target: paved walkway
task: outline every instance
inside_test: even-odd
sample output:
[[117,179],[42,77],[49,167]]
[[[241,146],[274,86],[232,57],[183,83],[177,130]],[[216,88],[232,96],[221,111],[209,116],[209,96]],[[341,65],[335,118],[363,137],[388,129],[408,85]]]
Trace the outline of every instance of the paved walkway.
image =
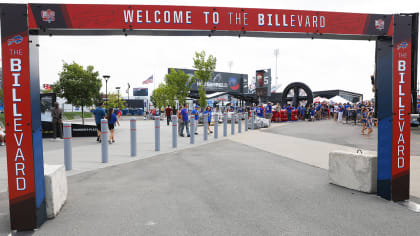
[[[298,122],[282,123],[269,129],[263,129],[246,136],[237,136],[230,138],[232,140],[276,154],[301,162],[324,169],[328,169],[329,152],[339,150],[357,152],[357,149],[361,149],[366,153],[376,153],[377,141],[377,132],[375,131],[370,138],[360,135],[360,130],[358,126],[338,125],[332,121],[322,121],[320,122]],[[414,152],[420,155],[419,147],[412,148],[410,176],[410,195],[420,198],[420,156],[414,156]],[[412,131],[412,147],[417,146],[414,144],[420,141],[420,137],[417,130]]]
[[[92,170],[134,161],[139,159],[148,158],[160,154],[175,151],[172,147],[172,125],[167,126],[166,121],[161,121],[161,141],[161,152],[155,152],[154,140],[154,121],[150,120],[143,120],[142,117],[137,117],[137,157],[130,157],[130,144],[129,117],[124,117],[120,122],[121,126],[117,126],[115,130],[115,135],[116,143],[109,145],[109,163],[101,163],[101,144],[96,142],[96,137],[78,137],[72,139],[72,147],[73,170],[67,172],[69,176]],[[49,164],[64,164],[64,147],[63,140],[43,139],[44,159],[44,163]],[[177,150],[180,150],[215,141],[213,134],[208,136],[208,141],[205,142],[203,136],[203,126],[199,126],[198,131],[199,135],[195,135],[195,145],[190,144],[190,138],[184,137],[178,137],[178,146]],[[7,192],[7,179],[6,154],[5,147],[0,147],[0,192]],[[219,124],[219,139],[224,139],[223,134],[223,124]],[[228,124],[228,137],[231,136],[231,124]],[[85,124],[93,124],[93,120],[91,119]],[[244,132],[244,123],[242,120],[242,132]],[[238,135],[237,124],[235,134]],[[210,129],[214,130],[213,125]]]
[[[417,235],[420,230],[420,215],[410,211],[399,205],[380,198],[373,194],[365,194],[328,184],[328,175],[326,170],[314,167],[252,147],[228,140],[223,140],[198,147],[177,151],[130,163],[80,174],[69,177],[69,194],[68,201],[58,217],[45,223],[34,235],[192,235]],[[6,206],[8,201],[0,197],[0,209]],[[6,218],[0,215],[0,224]]]
[[[344,145],[331,136],[332,143],[322,135],[312,135],[307,123],[298,122],[275,124],[269,129],[255,130],[240,134],[230,135],[230,123],[228,127],[228,138],[223,138],[222,125],[219,125],[219,141],[210,136],[207,142],[203,142],[203,127],[199,127],[200,135],[196,136],[196,145],[189,144],[189,138],[179,138],[178,149],[171,148],[172,127],[161,121],[161,152],[154,152],[154,132],[153,121],[138,120],[137,126],[138,156],[133,158],[129,156],[129,120],[126,116],[116,131],[116,143],[109,146],[109,164],[101,163],[101,146],[93,138],[73,138],[73,170],[69,172],[69,199],[58,218],[46,223],[36,234],[43,235],[131,235],[135,234],[174,235],[276,235],[280,232],[285,234],[332,235],[369,235],[376,234],[399,235],[414,235],[418,230],[419,216],[396,204],[383,200],[373,194],[363,194],[328,184],[327,174],[328,164],[328,153],[333,150],[356,151],[357,145]],[[47,164],[63,164],[63,142],[46,139],[44,143],[44,159]],[[420,198],[420,157],[412,156],[410,194]],[[9,223],[7,192],[0,194],[0,233],[8,233]],[[4,147],[0,147],[0,191],[7,191],[7,179]],[[327,121],[311,123],[311,127],[324,126],[339,130],[348,126],[337,127]]]

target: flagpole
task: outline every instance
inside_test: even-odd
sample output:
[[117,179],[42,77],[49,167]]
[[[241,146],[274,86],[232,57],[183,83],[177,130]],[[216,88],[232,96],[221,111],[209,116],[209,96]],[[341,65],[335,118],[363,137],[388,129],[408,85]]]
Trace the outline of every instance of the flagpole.
[[155,80],[156,80],[154,75],[154,71],[152,74],[153,81],[154,89],[155,91]]

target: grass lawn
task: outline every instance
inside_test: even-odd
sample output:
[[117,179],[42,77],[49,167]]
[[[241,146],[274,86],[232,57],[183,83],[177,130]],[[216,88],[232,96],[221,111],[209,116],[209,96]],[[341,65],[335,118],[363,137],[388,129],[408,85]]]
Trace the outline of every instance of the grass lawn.
[[[82,112],[63,112],[63,118],[66,120],[70,120],[77,119],[82,117]],[[89,118],[93,117],[93,114],[91,112],[87,111],[85,112],[84,113],[84,118]]]

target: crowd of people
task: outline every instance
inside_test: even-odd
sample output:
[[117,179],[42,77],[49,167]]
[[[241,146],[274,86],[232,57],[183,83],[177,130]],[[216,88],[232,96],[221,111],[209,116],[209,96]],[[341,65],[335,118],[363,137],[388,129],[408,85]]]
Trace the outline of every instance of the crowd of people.
[[[373,132],[373,127],[375,124],[376,119],[374,117],[374,104],[370,102],[362,102],[354,104],[346,103],[328,104],[316,103],[304,106],[303,105],[295,107],[289,104],[281,106],[278,103],[275,108],[275,112],[281,112],[281,110],[287,112],[287,121],[298,120],[302,120],[313,121],[325,119],[334,119],[337,123],[352,122],[356,124],[359,122],[362,126],[361,134],[364,135],[367,129],[367,137]],[[269,102],[264,111],[264,107],[260,106],[263,111],[262,112],[269,112],[270,116],[272,116],[272,108]],[[277,115],[272,121],[277,122],[281,122]],[[295,119],[292,118],[292,114],[296,115]],[[257,107],[257,116],[259,113]]]
[[[241,107],[236,107],[232,105],[220,108],[213,108],[209,106],[202,110],[197,104],[191,111],[188,104],[183,104],[177,110],[168,105],[166,109],[161,111],[166,117],[167,125],[170,125],[172,115],[177,115],[178,123],[178,135],[184,138],[184,129],[187,137],[190,137],[191,133],[198,134],[197,129],[198,121],[201,113],[203,117],[207,115],[207,121],[210,125],[213,112],[247,112],[250,118],[253,112],[257,117],[268,119],[273,122],[290,121],[314,121],[326,119],[333,119],[339,123],[349,122],[360,123],[362,127],[361,134],[369,136],[373,132],[373,128],[376,124],[376,120],[374,117],[374,104],[370,102],[361,102],[356,104],[344,103],[333,104],[321,103],[316,103],[308,105],[302,105],[295,107],[290,104],[281,105],[279,104],[274,105],[269,101],[266,106],[261,104],[257,106],[255,103],[251,106]],[[108,142],[111,144],[115,142],[115,126],[120,125],[118,120],[122,114],[120,109],[116,109],[110,108],[106,109],[103,102],[92,111],[93,112],[97,128],[97,142],[102,142],[101,137],[101,119],[108,119],[109,138]],[[62,137],[62,111],[56,102],[52,111],[53,138]],[[0,145],[3,146],[5,142],[5,135],[4,128],[0,126]],[[190,130],[190,122],[195,122],[193,126],[195,130]],[[159,116],[161,112],[158,108],[154,114]],[[209,124],[207,133],[213,133]],[[281,112],[286,115],[281,116]],[[191,119],[190,115],[194,116]]]
[[[199,105],[195,105],[193,110],[189,111],[189,106],[186,102],[185,104],[179,106],[177,110],[171,108],[169,104],[165,110],[165,114],[168,127],[170,124],[172,115],[176,114],[178,121],[178,135],[181,137],[185,137],[184,132],[184,128],[186,133],[187,137],[190,137],[190,132],[194,132],[193,133],[198,135],[197,128],[200,112],[203,116],[207,116],[207,121],[210,125],[211,122],[213,109],[209,105],[201,112]],[[209,125],[207,130],[208,134],[213,133]],[[190,131],[190,122],[194,122],[193,126],[191,126],[195,129]],[[193,116],[194,117],[190,117],[190,115]]]
[[[344,103],[329,104],[325,103],[316,103],[308,105],[302,105],[295,107],[289,103],[282,106],[279,104],[274,105],[270,101],[265,106],[261,104],[260,105],[252,104],[252,106],[240,107],[229,106],[221,108],[215,108],[207,107],[201,112],[204,114],[208,114],[209,119],[208,122],[210,122],[213,109],[218,112],[247,112],[250,118],[252,111],[258,117],[267,119],[273,122],[290,121],[295,121],[299,120],[304,121],[314,121],[326,119],[333,119],[339,123],[343,123],[354,122],[355,124],[360,123],[362,126],[361,134],[369,136],[373,131],[376,119],[374,117],[374,104],[370,102],[361,102],[356,104]],[[189,122],[189,114],[190,114],[194,115],[194,122],[198,121],[200,112],[200,108],[197,104],[192,111],[189,113],[188,104],[185,104],[177,110],[173,110],[169,105],[166,109],[165,113],[167,120],[167,125],[169,125],[171,120],[171,115],[175,114],[178,116],[179,136],[183,137],[184,133],[183,130],[186,130],[187,137],[190,137]],[[281,113],[285,114],[287,117],[281,117]],[[210,126],[209,127],[209,133],[211,133]]]

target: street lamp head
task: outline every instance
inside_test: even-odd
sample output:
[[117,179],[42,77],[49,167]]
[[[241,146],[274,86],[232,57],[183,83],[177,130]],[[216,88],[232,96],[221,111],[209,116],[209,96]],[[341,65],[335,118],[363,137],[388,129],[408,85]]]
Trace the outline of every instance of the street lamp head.
[[103,77],[107,82],[109,80],[110,76],[111,75],[103,75]]

